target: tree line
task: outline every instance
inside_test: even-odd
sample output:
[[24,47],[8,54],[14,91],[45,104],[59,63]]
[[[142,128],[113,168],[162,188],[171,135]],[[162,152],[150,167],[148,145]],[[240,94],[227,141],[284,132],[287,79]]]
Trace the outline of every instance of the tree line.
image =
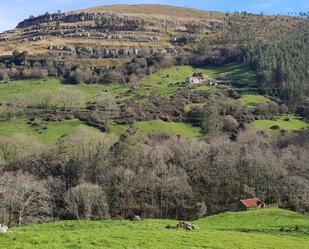
[[17,135],[11,138],[1,138],[0,143],[1,164],[0,189],[0,222],[11,225],[24,225],[62,219],[87,219],[128,218],[138,215],[147,218],[193,219],[226,210],[230,204],[241,198],[260,197],[268,203],[277,202],[282,207],[302,212],[309,212],[309,189],[309,158],[308,154],[309,144],[309,136],[308,131],[298,135],[287,135],[278,139],[271,140],[250,131],[240,132],[234,142],[224,135],[207,141],[160,135],[142,136],[137,129],[131,127],[119,138],[104,135],[100,136],[92,131],[81,129],[71,135],[60,138],[55,145],[43,145],[32,138],[22,135]]

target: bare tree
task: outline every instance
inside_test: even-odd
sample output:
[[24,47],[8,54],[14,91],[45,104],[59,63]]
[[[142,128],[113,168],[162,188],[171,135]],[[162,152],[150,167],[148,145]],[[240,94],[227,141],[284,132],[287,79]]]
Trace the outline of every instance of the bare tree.
[[68,210],[75,218],[80,219],[103,219],[109,217],[107,201],[105,192],[103,190],[100,186],[88,183],[83,183],[69,190],[66,200]]
[[60,102],[65,112],[70,111],[74,109],[78,109],[84,105],[86,101],[85,97],[82,92],[76,89],[75,90],[73,86],[68,86],[64,87],[59,90],[58,99]]
[[105,112],[106,119],[114,112],[116,111],[118,106],[117,105],[116,100],[113,96],[106,94],[104,94],[97,102],[97,107]]
[[47,90],[42,90],[37,94],[36,98],[38,105],[39,105],[46,111],[50,108],[53,103],[55,99],[53,95]]
[[37,152],[43,152],[44,150],[44,145],[42,145],[39,141],[32,137],[30,137],[24,134],[16,134],[15,136],[11,137],[1,137],[0,140],[0,159],[4,161],[7,165],[18,161]]
[[9,225],[17,224],[19,226],[30,224],[34,223],[38,221],[46,220],[50,213],[49,204],[49,194],[44,182],[38,180],[30,174],[21,172],[13,173],[5,172],[0,178],[0,205],[5,213],[1,215],[7,220]]

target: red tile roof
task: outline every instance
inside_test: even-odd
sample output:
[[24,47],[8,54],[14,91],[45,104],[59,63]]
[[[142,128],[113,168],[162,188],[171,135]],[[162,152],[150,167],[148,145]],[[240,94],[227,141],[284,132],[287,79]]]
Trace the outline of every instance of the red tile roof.
[[240,200],[241,203],[247,208],[255,208],[262,204],[262,201],[258,198],[254,198],[250,199]]

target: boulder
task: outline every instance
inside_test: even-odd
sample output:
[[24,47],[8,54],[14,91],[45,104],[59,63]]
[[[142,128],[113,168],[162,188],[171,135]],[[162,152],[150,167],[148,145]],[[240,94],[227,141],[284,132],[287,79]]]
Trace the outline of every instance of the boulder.
[[142,221],[142,219],[139,215],[135,215],[132,219],[132,221]]
[[190,223],[186,221],[181,221],[174,227],[177,229],[193,230],[197,229],[197,227],[193,224]]
[[0,233],[7,233],[8,231],[8,227],[4,225],[1,225],[0,223]]

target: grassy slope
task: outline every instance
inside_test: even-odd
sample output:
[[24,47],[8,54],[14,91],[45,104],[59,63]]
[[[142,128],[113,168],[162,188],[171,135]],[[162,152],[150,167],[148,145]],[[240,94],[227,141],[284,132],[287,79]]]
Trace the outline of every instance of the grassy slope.
[[207,18],[223,20],[224,16],[223,13],[217,12],[208,12],[196,9],[176,7],[176,6],[161,5],[155,4],[149,4],[127,5],[123,4],[121,5],[99,6],[97,7],[75,11],[78,12],[85,11],[90,12],[111,11],[120,13],[128,15],[132,15],[137,16],[137,15],[148,16],[154,16],[156,17],[161,16],[177,18],[183,19],[185,18],[196,19],[198,18],[207,19]]
[[[139,82],[145,87],[141,89],[146,89],[152,91],[159,94],[165,94],[169,95],[173,93],[177,89],[184,86],[180,83],[186,82],[186,78],[192,76],[193,73],[202,73],[209,78],[218,77],[224,77],[232,80],[232,82],[242,83],[246,84],[255,82],[255,77],[254,73],[243,66],[243,65],[232,63],[219,67],[215,67],[195,68],[191,66],[177,66],[161,70],[145,78]],[[208,86],[206,87],[202,87],[198,90],[208,90],[213,88]],[[224,83],[228,84],[231,82],[228,80]]]
[[35,130],[35,128],[30,126],[26,121],[21,119],[11,121],[7,122],[0,122],[0,136],[9,137],[20,133],[37,137],[41,141],[45,143],[53,143],[57,141],[57,139],[64,135],[68,135],[73,133],[77,128],[83,126],[89,129],[94,129],[83,124],[78,120],[75,119],[71,120],[66,120],[59,122],[50,122],[45,125],[46,129],[42,129],[42,126],[39,130]]
[[246,94],[240,97],[242,98],[239,99],[239,103],[243,105],[245,105],[251,108],[251,109],[255,109],[258,103],[263,103],[271,101],[270,99],[264,96],[256,94]]
[[[149,76],[140,81],[141,85],[138,91],[139,93],[144,94],[151,92],[163,95],[169,95],[173,93],[180,87],[184,87],[181,83],[183,82],[195,72],[201,72],[210,77],[225,76],[239,82],[253,82],[255,81],[253,72],[249,71],[241,65],[232,63],[224,66],[220,67],[194,68],[190,66],[178,66],[160,70],[160,71]],[[38,98],[42,93],[57,96],[58,90],[66,86],[56,79],[40,80],[30,80],[11,81],[7,83],[0,81],[0,104],[11,100],[15,98],[20,98],[28,104],[36,103]],[[108,85],[90,84],[80,84],[72,87],[83,93],[87,101],[92,101],[98,99],[106,92],[118,98],[129,90],[128,86],[117,84]],[[53,101],[57,104],[57,100]]]
[[[0,234],[0,243],[3,248],[9,248],[14,249],[21,248],[25,249],[40,248],[44,249],[61,248],[81,249],[100,248],[114,248],[167,249],[178,248],[182,249],[205,248],[251,248],[302,249],[309,248],[308,232],[309,230],[309,221],[308,217],[288,211],[277,209],[266,209],[253,211],[236,213],[226,213],[206,218],[193,222],[199,227],[197,231],[168,230],[164,228],[167,224],[175,225],[178,222],[170,220],[146,220],[141,222],[119,221],[99,221],[95,222],[87,221],[66,221],[14,229],[8,234]],[[279,228],[294,228],[297,226],[301,228],[301,232],[280,232]]]
[[[0,103],[10,102],[12,99],[19,98],[27,104],[36,104],[41,94],[49,94],[55,97],[54,98],[51,103],[56,104],[60,103],[56,99],[59,89],[69,86],[62,84],[60,80],[56,79],[39,80],[33,79],[28,80],[11,81],[7,83],[0,81]],[[114,96],[118,96],[123,93],[127,91],[129,88],[125,86],[117,84],[110,85],[88,84],[80,84],[78,85],[71,85],[71,87],[79,91],[83,94],[87,101],[91,101],[99,99],[105,92]]]
[[[194,68],[190,66],[177,66],[161,70],[141,80],[139,86],[133,94],[127,91],[131,88],[127,85],[119,84],[104,85],[94,84],[80,84],[72,87],[80,91],[89,103],[103,98],[107,95],[115,97],[119,103],[128,98],[134,98],[136,93],[146,97],[141,100],[141,104],[152,104],[147,102],[147,94],[154,93],[167,97],[175,93],[178,89],[186,87],[182,83],[195,72],[201,72],[209,78],[218,77],[225,77],[225,86],[219,85],[218,87],[212,86],[201,86],[193,89],[194,91],[199,90],[203,91],[208,90],[228,88],[232,87],[237,90],[246,91],[239,100],[240,103],[254,109],[258,103],[270,101],[269,99],[263,96],[251,93],[255,86],[255,74],[240,64],[231,63],[220,67],[216,67]],[[0,82],[0,103],[12,102],[17,98],[21,103],[32,104],[37,104],[42,94],[49,94],[54,97],[52,103],[56,105],[60,103],[57,99],[58,90],[66,86],[56,79],[49,79],[47,80],[28,80],[12,81],[8,83]],[[62,135],[71,133],[77,126],[82,125],[76,121],[67,121],[59,123],[47,123],[47,130],[36,131],[22,120],[14,120],[10,122],[0,122],[0,136],[11,136],[17,133],[24,133],[38,136],[43,142],[54,141]],[[157,121],[139,122],[135,124],[145,134],[161,133],[165,134],[180,135],[186,137],[198,137],[200,133],[200,129],[187,124],[179,123]],[[291,116],[291,121],[287,122],[282,120],[275,121],[267,120],[259,120],[252,123],[249,127],[259,130],[270,130],[269,128],[274,125],[278,125],[283,129],[296,131],[308,126],[307,124]],[[116,125],[110,122],[112,133],[119,135],[129,127],[124,125]]]
[[[306,128],[309,128],[309,124],[304,121],[300,120],[300,119],[293,115],[281,115],[279,119],[275,120],[257,120],[250,124],[250,127],[256,130],[257,130],[275,133],[273,132],[276,132],[270,129],[273,126],[277,125],[282,129],[290,131],[299,131]],[[285,121],[286,118],[290,119],[288,120],[290,121]]]
[[[244,81],[254,81],[254,74],[240,65],[234,64],[229,64],[222,67],[195,68],[188,66],[181,66],[164,69],[141,80],[141,85],[136,92],[146,96],[151,92],[164,96],[172,95],[178,89],[184,87],[181,83],[195,72],[202,72],[209,77],[222,76],[231,77],[235,80]],[[59,90],[66,86],[56,79],[50,79],[46,80],[28,80],[12,81],[8,83],[0,82],[0,103],[11,102],[15,99],[27,104],[37,104],[42,94],[49,94],[55,97],[51,102],[56,105],[59,103],[56,97]],[[54,141],[62,135],[71,133],[77,126],[82,125],[77,121],[66,121],[58,123],[48,123],[45,130],[36,131],[27,124],[25,120],[15,120],[8,122],[0,122],[0,136],[11,136],[17,133],[25,133],[29,135],[35,135],[44,142]],[[139,122],[135,124],[143,133],[148,134],[159,133],[176,135],[180,135],[186,137],[198,137],[200,134],[200,129],[187,124],[179,123],[157,121]],[[107,95],[113,96],[119,101],[126,98],[134,98],[134,94],[127,93],[131,87],[119,84],[103,85],[94,84],[90,85],[84,84],[80,84],[72,87],[82,92],[87,101],[91,102],[103,98]],[[119,126],[115,125],[111,125],[112,132],[119,135],[126,130],[129,126]],[[199,90],[210,90],[214,87],[208,86],[196,89]]]

